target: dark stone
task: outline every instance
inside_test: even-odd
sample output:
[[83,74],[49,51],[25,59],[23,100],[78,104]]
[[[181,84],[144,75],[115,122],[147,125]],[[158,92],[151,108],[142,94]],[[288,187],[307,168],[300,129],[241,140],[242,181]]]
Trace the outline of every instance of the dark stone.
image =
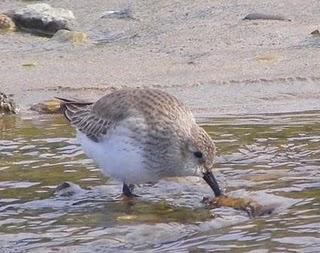
[[71,187],[70,183],[66,182],[63,183],[59,185],[58,186],[56,189],[56,191],[61,191]]
[[281,15],[266,14],[258,13],[251,13],[244,17],[243,20],[270,20],[287,21],[291,21],[291,20]]
[[63,182],[63,183],[57,186],[54,192],[55,195],[65,197],[69,197],[82,192],[84,191],[80,186],[70,182]]
[[69,30],[67,26],[65,21],[55,21],[45,22],[42,20],[34,18],[28,18],[21,16],[16,16],[12,19],[18,27],[24,29],[30,30],[31,32],[49,34],[47,35],[52,35],[56,33],[57,31],[62,29]]
[[318,29],[311,32],[312,35],[316,35],[319,36],[320,34],[319,30]]

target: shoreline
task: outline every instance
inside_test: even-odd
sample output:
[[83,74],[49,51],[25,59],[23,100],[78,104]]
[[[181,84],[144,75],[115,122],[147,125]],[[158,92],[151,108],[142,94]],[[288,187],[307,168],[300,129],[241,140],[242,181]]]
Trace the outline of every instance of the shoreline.
[[[303,2],[296,0],[280,3],[269,0],[263,3],[256,0],[254,6],[251,1],[241,0],[236,4],[229,4],[221,0],[213,2],[203,0],[168,3],[135,1],[130,6],[134,19],[100,18],[102,13],[109,10],[120,10],[129,6],[125,1],[106,3],[102,0],[82,1],[70,0],[47,1],[53,6],[71,9],[75,14],[81,31],[89,35],[89,42],[82,44],[63,43],[21,32],[0,34],[0,51],[2,64],[0,70],[0,90],[8,94],[14,94],[14,100],[24,111],[33,104],[58,96],[82,98],[88,100],[94,100],[104,95],[104,90],[123,87],[149,87],[162,89],[176,96],[190,106],[197,117],[208,117],[235,114],[257,114],[308,111],[320,109],[320,37],[309,34],[320,26],[320,17],[317,10],[318,1],[310,0]],[[293,21],[265,20],[241,20],[247,15],[255,12],[280,14]],[[26,2],[16,1],[5,1],[0,4],[1,11],[23,6]],[[94,39],[102,39],[111,39],[97,44]]]

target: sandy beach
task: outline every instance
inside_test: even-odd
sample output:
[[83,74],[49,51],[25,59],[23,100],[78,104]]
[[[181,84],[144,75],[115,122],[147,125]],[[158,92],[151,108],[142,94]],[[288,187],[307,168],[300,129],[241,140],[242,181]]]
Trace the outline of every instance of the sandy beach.
[[[320,58],[320,37],[309,34],[320,27],[319,2],[314,0],[302,1],[252,1],[246,0],[234,1],[114,1],[94,0],[90,1],[59,0],[57,1],[45,1],[55,7],[60,7],[72,10],[77,18],[76,30],[88,33],[89,41],[83,44],[76,44],[56,42],[49,38],[36,36],[20,32],[0,34],[1,67],[0,72],[0,90],[13,95],[23,112],[32,104],[57,96],[76,97],[93,100],[101,96],[112,87],[153,87],[163,89],[177,96],[191,106],[197,116],[202,117],[232,114],[253,114],[306,111],[320,109],[320,76],[319,72]],[[266,20],[242,20],[249,13],[277,14],[286,17],[292,21]],[[104,12],[129,8],[133,18],[122,19],[116,18],[101,18]],[[0,11],[19,8],[34,2],[5,0],[0,3]]]

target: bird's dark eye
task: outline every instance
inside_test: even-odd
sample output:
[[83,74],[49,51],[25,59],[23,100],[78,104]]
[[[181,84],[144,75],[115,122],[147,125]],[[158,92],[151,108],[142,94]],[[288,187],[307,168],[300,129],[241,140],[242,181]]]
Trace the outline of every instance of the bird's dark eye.
[[198,151],[197,151],[193,153],[195,157],[200,158],[204,157],[203,156],[202,152]]

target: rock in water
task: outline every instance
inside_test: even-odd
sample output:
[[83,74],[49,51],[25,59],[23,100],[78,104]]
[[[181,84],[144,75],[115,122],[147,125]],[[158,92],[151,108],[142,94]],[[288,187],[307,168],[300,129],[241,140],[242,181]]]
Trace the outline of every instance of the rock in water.
[[0,14],[0,30],[7,31],[14,31],[16,27],[14,22],[13,22],[11,18],[3,14]]
[[57,31],[62,29],[71,30],[75,20],[74,13],[73,15],[72,11],[60,8],[54,8],[47,4],[43,3],[29,5],[25,8],[11,11],[8,14],[19,28],[32,32],[48,35],[54,35]]
[[61,113],[60,108],[60,101],[56,99],[51,99],[53,100],[49,100],[41,102],[32,106],[31,107],[30,109],[37,112],[41,114],[50,114]]
[[16,112],[16,108],[15,104],[12,99],[5,94],[1,92],[0,93],[0,113],[11,114],[15,114]]
[[70,182],[65,182],[59,185],[58,185],[54,192],[56,196],[63,196],[65,197],[72,196],[78,193],[82,193],[84,191],[80,186]]
[[256,216],[260,216],[268,214],[270,214],[273,212],[274,208],[273,206],[264,206],[253,200],[244,198],[235,198],[223,195],[220,196],[215,198],[211,200],[208,198],[204,197],[202,201],[204,203],[210,208],[225,207],[230,207],[235,209],[240,210],[246,211],[250,218],[252,218]]

